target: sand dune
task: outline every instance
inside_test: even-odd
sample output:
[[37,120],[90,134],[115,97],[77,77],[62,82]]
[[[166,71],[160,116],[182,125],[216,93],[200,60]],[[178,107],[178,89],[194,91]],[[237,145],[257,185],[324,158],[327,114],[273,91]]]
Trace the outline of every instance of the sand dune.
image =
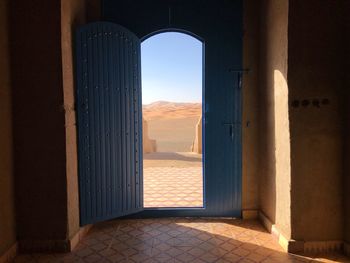
[[143,117],[148,121],[152,120],[167,119],[179,119],[195,117],[201,116],[202,108],[202,103],[179,103],[163,101],[158,101],[147,105],[143,105]]
[[201,103],[178,103],[162,101],[158,101],[147,105],[143,105],[143,117],[148,123],[149,138],[157,140],[157,151],[162,152],[190,152],[192,144],[195,137],[195,128],[202,112],[202,107]]

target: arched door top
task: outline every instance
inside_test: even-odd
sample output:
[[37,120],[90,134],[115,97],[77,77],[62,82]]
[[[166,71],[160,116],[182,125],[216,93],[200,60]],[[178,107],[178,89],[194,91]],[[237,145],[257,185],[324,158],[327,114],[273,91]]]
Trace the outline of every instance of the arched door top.
[[204,43],[204,39],[198,35],[190,31],[184,29],[176,28],[164,28],[166,29],[162,29],[154,31],[144,36],[140,39],[141,41],[142,42],[153,36],[158,35],[156,34],[167,33],[171,33],[173,32],[178,33],[182,33],[190,36],[194,38],[203,43]]

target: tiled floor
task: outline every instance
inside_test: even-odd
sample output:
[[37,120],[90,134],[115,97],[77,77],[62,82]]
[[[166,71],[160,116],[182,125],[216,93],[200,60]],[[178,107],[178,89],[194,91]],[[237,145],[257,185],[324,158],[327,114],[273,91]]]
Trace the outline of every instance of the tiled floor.
[[324,257],[318,256],[306,257],[291,255],[284,252],[272,236],[266,232],[262,226],[256,221],[246,221],[230,219],[217,219],[185,218],[181,219],[170,218],[168,219],[142,219],[117,220],[95,225],[87,236],[72,253],[44,255],[40,254],[18,256],[14,262],[105,262],[165,262],[169,263],[182,262],[221,262],[306,262],[350,262],[343,256],[335,254]]
[[203,186],[202,167],[144,167],[144,207],[203,207]]
[[193,153],[181,152],[155,152],[157,153],[144,154],[144,207],[203,207],[203,188],[202,155]]

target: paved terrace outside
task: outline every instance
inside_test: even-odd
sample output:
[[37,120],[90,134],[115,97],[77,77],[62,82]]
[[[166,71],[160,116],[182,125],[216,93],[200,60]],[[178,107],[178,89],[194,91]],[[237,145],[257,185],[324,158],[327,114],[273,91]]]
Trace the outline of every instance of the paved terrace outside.
[[202,155],[193,153],[175,153],[155,152],[157,153],[144,154],[144,207],[203,207],[203,182],[202,159]]

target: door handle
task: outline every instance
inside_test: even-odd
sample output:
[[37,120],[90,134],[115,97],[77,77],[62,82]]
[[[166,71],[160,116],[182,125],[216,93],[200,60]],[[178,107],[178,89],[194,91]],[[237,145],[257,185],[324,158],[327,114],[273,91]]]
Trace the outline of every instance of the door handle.
[[234,140],[234,127],[235,123],[227,123],[223,122],[222,125],[227,126],[229,126],[229,134],[232,141]]
[[222,125],[224,126],[228,126],[229,128],[229,134],[231,138],[232,142],[234,139],[234,130],[237,125],[241,125],[241,123],[235,122],[223,122]]

